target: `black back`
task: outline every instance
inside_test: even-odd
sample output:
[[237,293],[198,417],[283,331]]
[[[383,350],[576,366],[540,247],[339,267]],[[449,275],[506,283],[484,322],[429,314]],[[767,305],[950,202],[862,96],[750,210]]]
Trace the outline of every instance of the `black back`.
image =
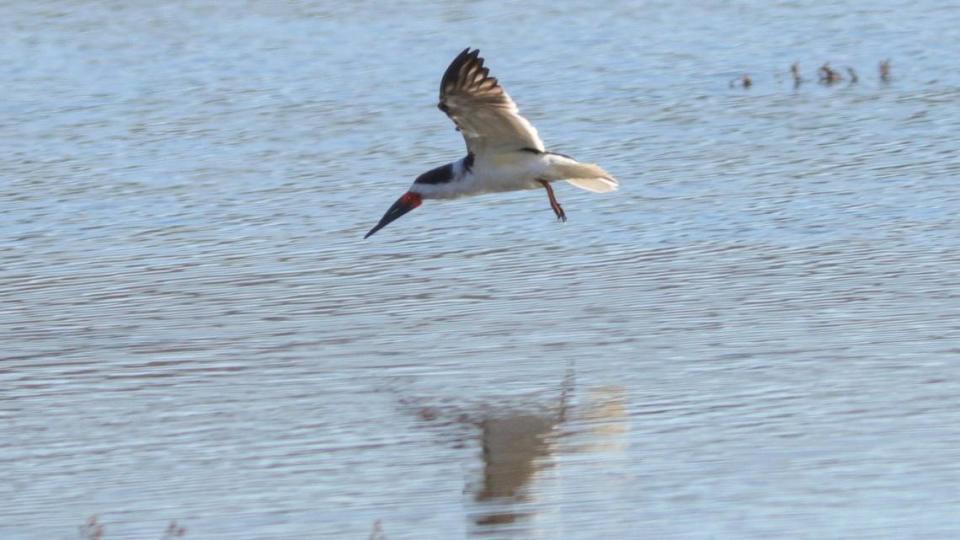
[[415,181],[415,183],[426,184],[440,184],[450,182],[454,177],[453,164],[451,163],[430,170],[420,175]]

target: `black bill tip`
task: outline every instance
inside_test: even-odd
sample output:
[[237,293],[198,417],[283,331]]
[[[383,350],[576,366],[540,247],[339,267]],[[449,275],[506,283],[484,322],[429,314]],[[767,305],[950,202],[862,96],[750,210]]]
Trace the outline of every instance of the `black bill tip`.
[[396,201],[387,211],[381,219],[364,237],[365,240],[390,223],[422,204],[422,197],[417,193],[411,192],[407,192]]

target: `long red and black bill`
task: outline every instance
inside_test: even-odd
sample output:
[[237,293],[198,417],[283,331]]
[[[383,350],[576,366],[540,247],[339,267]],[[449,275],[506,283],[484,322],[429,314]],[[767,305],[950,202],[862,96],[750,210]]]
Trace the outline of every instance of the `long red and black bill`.
[[364,239],[369,237],[393,221],[419,206],[422,202],[422,198],[419,194],[411,192],[407,192],[396,201],[387,211],[378,223],[365,235]]

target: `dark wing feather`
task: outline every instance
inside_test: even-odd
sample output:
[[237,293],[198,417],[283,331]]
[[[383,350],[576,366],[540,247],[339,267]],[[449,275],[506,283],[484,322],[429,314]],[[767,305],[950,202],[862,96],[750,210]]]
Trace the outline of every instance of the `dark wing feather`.
[[486,152],[509,151],[531,148],[542,151],[544,147],[534,127],[520,115],[515,103],[499,84],[496,78],[489,76],[489,69],[485,67],[483,58],[479,57],[479,51],[467,48],[456,57],[445,72],[441,81],[439,108],[449,116],[463,135],[469,152],[480,155]]

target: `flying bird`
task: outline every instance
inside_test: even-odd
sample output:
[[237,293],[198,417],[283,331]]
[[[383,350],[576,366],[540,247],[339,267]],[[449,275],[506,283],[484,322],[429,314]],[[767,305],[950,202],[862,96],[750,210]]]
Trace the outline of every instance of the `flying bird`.
[[466,157],[422,173],[407,191],[387,211],[380,221],[363,238],[369,237],[393,221],[421,205],[424,199],[450,199],[487,193],[534,189],[545,189],[551,208],[559,221],[566,221],[566,216],[554,193],[551,182],[564,180],[584,190],[600,193],[617,190],[619,184],[613,176],[596,164],[582,163],[569,156],[547,150],[532,124],[519,114],[518,107],[495,78],[490,76],[478,51],[466,48],[452,61],[441,79],[438,108],[449,116],[464,138],[467,149]]

